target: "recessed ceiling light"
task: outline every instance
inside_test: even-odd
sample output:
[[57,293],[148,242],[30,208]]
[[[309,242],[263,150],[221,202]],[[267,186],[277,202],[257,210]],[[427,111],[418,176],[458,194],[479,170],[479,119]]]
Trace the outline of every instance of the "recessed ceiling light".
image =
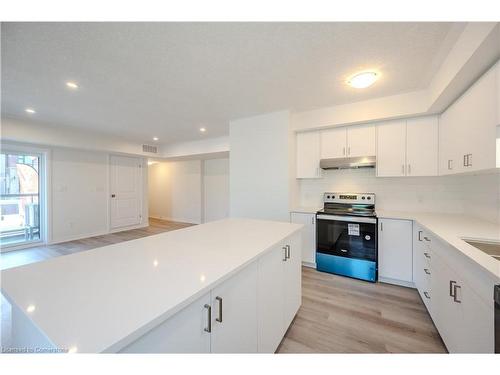
[[158,141],[160,139],[157,137],[153,137],[153,138],[154,141]]
[[202,127],[198,130],[201,130],[199,131],[203,133],[206,132],[206,128]]
[[370,72],[365,72],[359,73],[351,77],[347,82],[349,85],[355,88],[366,88],[370,86],[379,78],[379,74],[378,73],[369,71]]
[[69,82],[66,82],[66,86],[72,89],[78,89],[79,87],[77,83],[71,81],[67,81]]
[[25,111],[26,112],[30,114],[33,114],[37,112],[33,109],[31,108],[30,108],[26,108]]

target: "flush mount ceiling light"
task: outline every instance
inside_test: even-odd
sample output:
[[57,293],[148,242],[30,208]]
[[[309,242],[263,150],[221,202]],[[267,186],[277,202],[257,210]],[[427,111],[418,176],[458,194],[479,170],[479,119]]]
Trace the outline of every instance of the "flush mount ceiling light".
[[67,81],[66,84],[67,87],[71,89],[74,89],[75,90],[79,88],[78,84],[74,82],[70,81]]
[[25,111],[26,112],[30,114],[35,114],[36,112],[34,109],[30,108],[26,108]]
[[203,133],[206,132],[206,128],[202,127],[198,130]]
[[160,139],[157,137],[153,137],[153,138],[154,141],[158,141]]
[[355,75],[348,79],[347,83],[351,86],[355,88],[361,89],[362,88],[366,88],[370,86],[376,81],[378,80],[379,76],[379,74],[375,72],[369,71],[368,72],[364,72],[355,74]]

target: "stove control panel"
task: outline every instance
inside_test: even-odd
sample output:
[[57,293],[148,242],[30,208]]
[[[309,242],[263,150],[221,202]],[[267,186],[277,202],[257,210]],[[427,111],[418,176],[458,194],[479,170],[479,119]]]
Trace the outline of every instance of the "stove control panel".
[[375,193],[338,193],[334,192],[332,193],[324,193],[324,197],[323,199],[324,203],[339,203],[352,204],[356,204],[375,205]]

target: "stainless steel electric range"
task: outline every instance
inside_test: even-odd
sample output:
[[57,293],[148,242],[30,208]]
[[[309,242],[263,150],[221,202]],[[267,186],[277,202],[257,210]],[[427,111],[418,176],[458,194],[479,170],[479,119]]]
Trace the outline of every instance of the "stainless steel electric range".
[[317,270],[373,282],[377,281],[378,274],[377,227],[377,219],[375,209],[375,194],[369,193],[324,193],[324,208],[316,213],[317,234],[316,251],[316,258]]

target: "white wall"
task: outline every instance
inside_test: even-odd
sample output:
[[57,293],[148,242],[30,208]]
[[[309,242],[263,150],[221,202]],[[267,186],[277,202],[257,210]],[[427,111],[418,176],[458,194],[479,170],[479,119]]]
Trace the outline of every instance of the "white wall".
[[288,221],[289,217],[290,177],[290,140],[290,115],[288,111],[281,111],[249,118],[241,119],[230,122],[230,144],[231,148],[230,165],[230,216],[235,217],[242,217],[273,220]]
[[322,194],[329,191],[336,192],[371,192],[376,194],[376,208],[381,209],[403,211],[426,212],[455,213],[459,214],[466,213],[493,222],[500,222],[500,174],[461,175],[432,177],[380,178],[375,178],[375,169],[352,169],[348,170],[329,170],[324,172],[324,178],[316,180],[300,180],[299,206],[322,206]]
[[222,219],[229,216],[229,159],[211,159],[203,161],[203,201],[204,205],[203,214],[203,222],[207,222]]
[[159,162],[149,166],[149,213],[151,217],[175,221],[200,224],[202,219],[201,166],[201,160],[189,160],[191,161]]

